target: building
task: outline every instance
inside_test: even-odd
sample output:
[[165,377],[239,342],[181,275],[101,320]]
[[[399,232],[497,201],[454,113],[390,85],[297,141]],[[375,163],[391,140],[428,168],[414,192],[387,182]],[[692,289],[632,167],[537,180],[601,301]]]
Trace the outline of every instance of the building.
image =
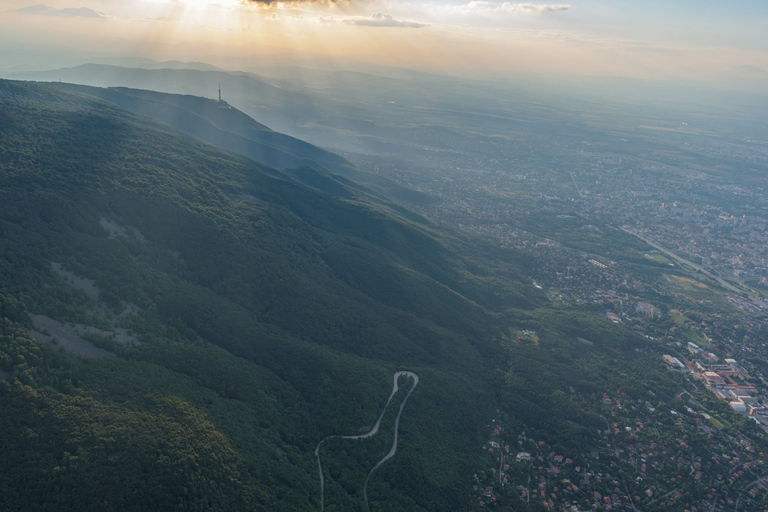
[[728,391],[724,390],[716,389],[718,390],[713,390],[715,395],[720,399],[723,400],[730,400],[732,397]]
[[750,398],[751,396],[748,392],[742,389],[734,389],[730,390],[730,394],[735,398],[738,400],[742,398]]
[[725,387],[725,382],[723,377],[712,371],[705,371],[702,375],[707,384],[712,387]]
[[739,401],[734,401],[729,403],[730,406],[737,412],[742,413],[746,413],[747,411],[747,406],[741,402]]
[[667,364],[671,367],[678,369],[684,369],[685,367],[683,363],[677,358],[670,355],[663,355],[663,358]]
[[750,380],[751,377],[747,371],[733,359],[725,359],[725,363],[730,367],[730,369],[740,376],[743,380]]
[[748,407],[757,406],[759,405],[758,400],[757,398],[751,397],[744,397],[739,399],[740,402],[745,404]]

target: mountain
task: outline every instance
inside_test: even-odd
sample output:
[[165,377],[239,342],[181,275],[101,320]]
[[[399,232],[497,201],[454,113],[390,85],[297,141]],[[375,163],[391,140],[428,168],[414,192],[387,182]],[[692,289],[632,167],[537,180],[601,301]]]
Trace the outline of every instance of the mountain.
[[[327,156],[323,169],[306,166],[279,169],[203,142],[210,134],[211,100],[123,90],[95,90],[64,85],[0,81],[0,350],[0,510],[348,510],[437,511],[479,508],[471,489],[488,467],[489,427],[498,420],[542,450],[542,458],[573,452],[589,463],[609,439],[600,407],[609,391],[626,403],[655,403],[660,410],[676,409],[683,378],[661,366],[657,342],[593,313],[600,303],[579,309],[557,306],[525,276],[527,258],[442,227],[335,173],[345,161],[301,144],[292,156],[314,162]],[[227,109],[227,131],[258,143],[260,134],[290,142],[238,112]],[[762,450],[762,442],[742,421],[727,427]],[[706,452],[721,442],[702,433],[685,437]],[[678,446],[671,416],[657,426],[668,443]],[[521,510],[537,510],[541,503],[520,501],[513,489],[509,497]]]
[[179,94],[189,94],[199,96],[215,97],[220,86],[225,99],[242,109],[259,111],[265,124],[282,129],[281,120],[287,117],[293,119],[306,119],[307,115],[317,115],[317,109],[312,95],[295,92],[274,86],[252,74],[192,69],[156,69],[128,68],[119,66],[98,64],[86,64],[69,68],[47,71],[23,73],[12,77],[40,81],[60,81],[100,87],[120,86]]
[[[0,506],[3,510],[147,510],[152,509],[317,510],[319,497],[314,445],[326,435],[355,432],[372,423],[382,409],[395,370],[410,369],[422,377],[400,424],[401,450],[391,466],[407,484],[390,493],[386,478],[371,486],[371,500],[393,510],[447,510],[464,501],[463,479],[471,467],[471,450],[491,386],[494,341],[505,329],[500,312],[539,305],[543,297],[522,282],[515,261],[396,207],[322,170],[303,167],[285,172],[203,143],[154,120],[88,94],[69,92],[58,86],[2,81],[0,87],[0,271],[2,442]],[[332,476],[325,496],[351,510],[363,507],[353,468]]]
[[338,179],[346,178],[367,186],[370,190],[396,200],[405,199],[414,203],[428,203],[431,199],[425,194],[407,189],[385,178],[360,170],[348,161],[334,154],[290,136],[271,130],[227,103],[188,95],[178,95],[126,88],[102,88],[64,84],[53,84],[65,90],[97,96],[132,112],[149,116],[176,129],[222,149],[236,153],[277,168],[310,167],[334,174]]
[[91,59],[90,63],[97,64],[148,69],[189,69],[211,71],[221,71],[221,68],[207,63],[199,62],[188,62],[176,60],[158,61],[153,59],[138,57],[108,57]]
[[[567,101],[553,93],[549,87],[489,83],[415,72],[382,70],[380,74],[346,71],[322,71],[298,67],[260,68],[262,75],[244,72],[173,69],[143,69],[91,64],[71,68],[15,75],[11,78],[46,81],[63,81],[102,87],[119,86],[198,96],[216,96],[220,84],[226,101],[257,121],[279,131],[328,149],[350,155],[374,155],[390,159],[402,159],[405,166],[415,166],[448,156],[452,162],[472,167],[477,151],[487,146],[491,150],[508,137],[516,137],[521,133],[536,133],[545,139],[554,128],[575,137],[583,136],[584,125],[572,122],[581,115],[574,111],[575,100]],[[575,102],[582,108],[592,108],[584,99]],[[564,126],[563,117],[570,120]]]
[[[220,85],[225,100],[246,114],[273,129],[328,148],[353,152],[401,155],[404,149],[422,151],[427,158],[441,145],[435,143],[434,129],[442,137],[456,115],[455,108],[457,96],[472,109],[471,117],[479,116],[482,125],[490,118],[506,128],[509,123],[498,119],[498,105],[488,104],[486,91],[478,88],[476,84],[452,78],[411,72],[387,77],[367,73],[344,71],[320,71],[303,68],[281,68],[279,76],[272,68],[264,68],[269,78],[248,72],[218,71],[191,69],[147,69],[98,64],[86,64],[57,70],[14,74],[10,78],[40,81],[67,82],[100,87],[124,87],[206,97],[216,97]],[[459,130],[454,136],[459,142],[463,138]],[[459,117],[466,117],[468,113],[459,113]]]

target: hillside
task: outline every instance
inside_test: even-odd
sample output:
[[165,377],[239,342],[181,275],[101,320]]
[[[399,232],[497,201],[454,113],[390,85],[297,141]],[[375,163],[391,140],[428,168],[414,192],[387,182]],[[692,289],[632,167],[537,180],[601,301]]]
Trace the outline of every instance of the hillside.
[[[479,506],[472,486],[481,467],[496,466],[484,443],[526,431],[553,453],[574,453],[598,467],[590,454],[611,446],[601,411],[607,394],[669,411],[684,383],[659,363],[657,343],[588,311],[553,306],[525,275],[528,262],[516,252],[497,248],[441,227],[336,174],[334,166],[278,169],[205,143],[174,121],[176,115],[205,117],[211,101],[138,92],[0,81],[0,396],[0,510],[321,510],[365,510],[365,488],[373,510],[412,511],[464,510]],[[763,447],[750,425],[732,420],[724,434]],[[271,132],[234,110],[230,133]],[[714,450],[722,438],[686,433],[701,451]],[[674,440],[677,423],[657,413],[659,435]],[[525,510],[541,510],[541,502],[523,502],[512,493],[498,496]],[[141,114],[155,100],[171,125]],[[395,372],[418,377],[411,388],[404,375],[399,391],[392,388]],[[397,453],[370,476],[370,470],[388,454],[397,434]],[[325,497],[321,506],[317,450],[322,458]],[[672,486],[649,473],[646,485]],[[488,431],[492,418],[509,429]],[[314,161],[312,148],[293,156]],[[481,477],[501,485],[496,473]],[[636,481],[628,464],[623,477]],[[350,440],[373,430],[376,436]]]
[[[493,281],[506,274],[505,285],[489,287],[490,271],[456,253],[466,242],[411,214],[408,219],[385,204],[316,170],[293,171],[334,185],[333,191],[304,185],[288,174],[179,135],[170,128],[90,96],[65,92],[55,87],[4,81],[0,83],[0,228],[5,242],[0,253],[3,337],[0,367],[10,380],[0,382],[3,405],[2,509],[58,510],[77,500],[78,490],[88,483],[89,499],[78,502],[81,510],[176,508],[275,509],[277,502],[296,510],[318,508],[313,446],[322,436],[363,427],[378,415],[394,370],[412,369],[424,379],[401,428],[431,434],[432,441],[410,449],[408,473],[419,485],[417,509],[438,510],[456,498],[455,481],[469,469],[465,439],[476,437],[476,422],[460,420],[483,403],[485,357],[501,325],[493,310],[534,306],[539,299],[517,280],[515,266],[498,262]],[[37,481],[35,491],[19,493],[24,481]],[[154,482],[136,496],[140,482]]]
[[[386,198],[418,204],[428,204],[432,199],[423,193],[408,189],[386,178],[364,171],[339,156],[295,138],[272,130],[227,103],[194,96],[162,93],[146,90],[122,88],[102,88],[58,83],[52,85],[68,91],[92,95],[106,100],[132,112],[148,116],[169,125],[177,130],[222,149],[242,155],[273,167],[284,169],[310,167],[335,175],[336,180],[345,178],[366,187],[366,191]],[[294,177],[301,180],[302,172],[293,172]],[[344,181],[346,186],[357,187],[352,182]]]
[[67,82],[99,87],[113,87],[117,86],[187,95],[192,95],[215,98],[220,85],[223,91],[223,97],[243,110],[257,109],[263,113],[266,124],[272,127],[278,122],[277,129],[285,129],[280,121],[287,117],[293,119],[306,119],[307,115],[319,115],[314,95],[297,92],[274,86],[255,75],[251,74],[195,69],[155,69],[133,68],[101,64],[85,64],[78,66],[49,71],[27,72],[11,78],[20,78],[28,80]]
[[132,112],[149,116],[216,146],[248,157],[274,167],[281,168],[309,165],[326,170],[333,169],[339,171],[353,168],[352,164],[338,156],[297,139],[274,131],[252,119],[228,104],[195,96],[167,94],[144,90],[121,88],[101,88],[61,84],[53,84],[67,90],[89,94],[102,98]]

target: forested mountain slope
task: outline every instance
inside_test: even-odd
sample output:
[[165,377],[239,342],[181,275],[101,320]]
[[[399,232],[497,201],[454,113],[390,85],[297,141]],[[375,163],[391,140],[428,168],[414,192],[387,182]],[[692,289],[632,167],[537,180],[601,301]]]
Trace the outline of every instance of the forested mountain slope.
[[[365,434],[382,414],[381,431],[366,441],[338,439],[324,444],[325,510],[365,510],[363,487],[368,470],[388,452],[406,383],[383,414],[395,371],[413,371],[420,379],[400,417],[398,453],[378,470],[367,486],[372,510],[415,511],[465,510],[493,408],[500,403],[520,428],[534,428],[559,448],[591,451],[604,420],[572,395],[621,390],[643,397],[651,387],[659,396],[673,396],[678,383],[644,353],[653,343],[588,312],[557,309],[524,277],[525,259],[446,230],[335,174],[331,160],[324,170],[306,166],[282,170],[218,149],[172,127],[93,95],[61,85],[0,81],[0,432],[0,510],[320,510],[319,474],[313,449],[328,436]],[[171,97],[167,112],[200,115],[198,99]],[[127,95],[136,112],[150,93],[115,91]],[[243,118],[237,133],[260,126]],[[519,333],[538,332],[522,342]]]
[[326,170],[354,167],[351,163],[336,155],[295,138],[276,132],[261,124],[226,103],[195,96],[160,93],[153,91],[123,88],[103,88],[63,84],[51,84],[64,89],[89,94],[102,98],[130,111],[150,116],[171,126],[219,147],[244,155],[271,166],[281,168],[309,165]]
[[[132,112],[149,116],[176,129],[222,149],[239,154],[276,168],[287,169],[310,167],[335,175],[336,180],[349,179],[366,187],[368,191],[388,198],[416,203],[424,203],[432,200],[425,194],[405,188],[386,178],[363,171],[342,157],[290,136],[272,130],[227,103],[194,96],[162,93],[146,90],[123,88],[104,88],[58,83],[50,84],[69,91],[92,95],[109,101]],[[307,172],[292,171],[293,176],[304,181]],[[353,185],[345,180],[346,185]]]
[[517,280],[515,266],[499,260],[484,266],[480,249],[449,233],[438,233],[429,222],[409,213],[409,219],[372,197],[317,170],[296,171],[335,185],[332,190],[301,184],[293,176],[180,135],[161,124],[90,96],[65,92],[55,87],[3,81],[0,88],[0,285],[3,340],[0,349],[2,417],[1,508],[32,510],[205,510],[312,510],[319,507],[313,445],[325,435],[353,431],[373,423],[388,394],[392,371],[405,368],[420,372],[423,379],[403,426],[408,480],[417,488],[395,490],[384,499],[402,500],[406,509],[439,510],[458,499],[456,484],[469,467],[467,452],[477,434],[476,409],[486,407],[486,358],[503,325],[497,312],[513,307],[533,307],[542,300]]
[[216,97],[218,88],[222,87],[224,99],[253,115],[256,110],[265,115],[257,117],[270,127],[284,132],[295,120],[312,118],[321,114],[323,105],[318,103],[319,96],[272,85],[258,76],[248,73],[192,69],[147,69],[98,64],[85,64],[76,67],[47,71],[24,73],[9,78],[72,83],[100,87],[113,87],[118,86],[186,95],[192,95],[212,98]]

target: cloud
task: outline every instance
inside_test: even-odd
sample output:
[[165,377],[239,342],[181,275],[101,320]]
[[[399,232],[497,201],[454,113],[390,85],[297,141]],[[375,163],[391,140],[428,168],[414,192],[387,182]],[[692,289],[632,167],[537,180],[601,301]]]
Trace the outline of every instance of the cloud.
[[598,52],[616,52],[631,53],[639,55],[645,54],[672,55],[695,52],[696,48],[686,48],[667,46],[651,41],[635,39],[625,39],[602,37],[597,35],[572,31],[547,29],[543,30],[534,29],[502,28],[503,32],[513,33],[526,38],[553,41],[558,44],[567,44],[569,48],[583,47]]
[[346,3],[350,0],[240,0],[242,5],[267,6],[285,5],[298,4],[306,4],[310,3],[315,4],[322,4],[331,5],[341,3]]
[[624,50],[640,52],[657,53],[679,53],[681,49],[660,45],[654,42],[641,40],[609,38],[583,33],[570,31],[548,30],[531,30],[511,29],[518,32],[524,33],[532,37],[560,40],[571,45],[576,45],[591,46],[601,50]]
[[171,19],[168,17],[163,16],[161,17],[148,17],[141,19],[136,20],[136,21],[144,23],[166,24],[171,23]]
[[571,5],[565,4],[549,4],[517,3],[508,2],[498,3],[492,2],[485,0],[474,0],[466,4],[458,7],[462,10],[469,12],[484,12],[488,13],[503,12],[507,13],[518,12],[530,14],[541,14],[571,10]]
[[59,9],[43,4],[40,4],[16,9],[12,9],[8,11],[18,13],[34,15],[57,16],[64,17],[80,17],[100,19],[110,18],[110,16],[102,12],[85,7],[75,8],[63,8]]
[[740,72],[755,75],[764,75],[768,74],[768,70],[751,65],[743,64],[741,65],[733,65],[733,68]]
[[390,15],[380,12],[378,12],[369,17],[355,17],[347,18],[343,20],[345,23],[359,26],[376,27],[389,27],[412,28],[420,28],[428,26],[427,24],[420,23],[412,21],[396,19]]
[[520,3],[512,3],[506,2],[502,4],[502,9],[510,11],[516,11],[539,14],[551,12],[565,11],[571,9],[571,6],[567,4],[542,4]]

